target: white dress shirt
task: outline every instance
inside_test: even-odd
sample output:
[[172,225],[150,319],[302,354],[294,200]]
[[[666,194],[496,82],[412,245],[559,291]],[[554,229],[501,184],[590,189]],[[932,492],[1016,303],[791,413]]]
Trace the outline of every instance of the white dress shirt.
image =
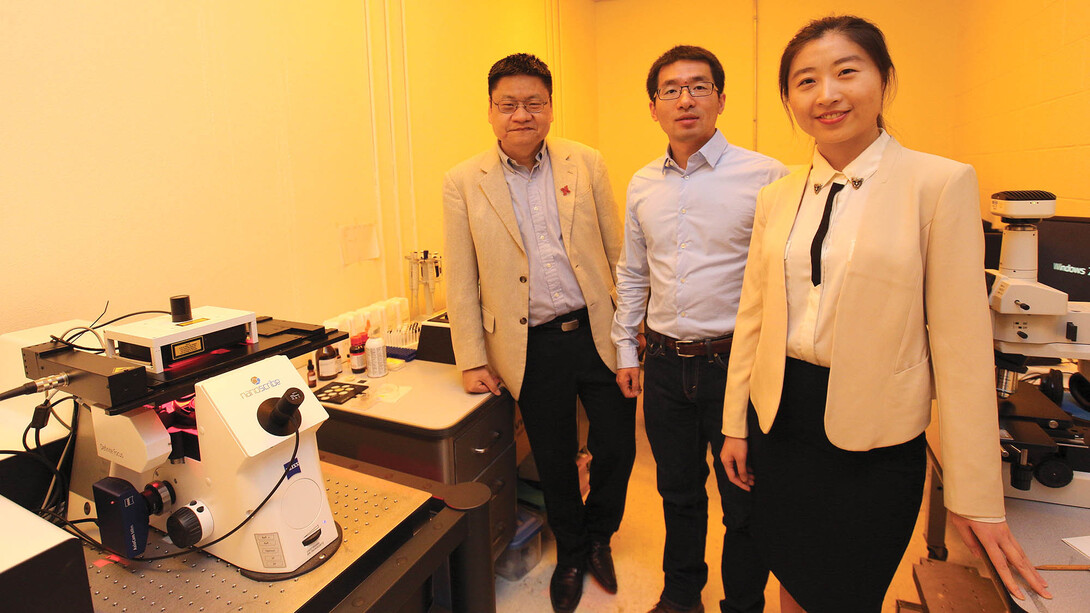
[[635,173],[629,185],[626,208],[624,248],[617,266],[617,290],[619,299],[611,336],[618,349],[618,368],[639,367],[636,334],[645,316],[648,327],[662,334],[684,340],[714,338],[733,332],[750,238],[757,194],[761,187],[787,174],[784,165],[768,156],[730,145],[718,129],[709,141],[688,159],[686,169],[681,169],[668,152]]
[[536,157],[534,167],[528,170],[508,156],[497,146],[510,193],[516,219],[527,257],[529,273],[529,326],[535,326],[586,306],[585,300],[567,255],[563,242],[553,175],[547,146],[544,142]]
[[[847,266],[851,259],[865,202],[873,185],[867,181],[876,172],[890,136],[883,130],[877,139],[841,171],[834,170],[815,148],[807,185],[785,251],[785,274],[788,308],[788,327],[787,356],[828,368],[830,361],[835,311]],[[813,286],[811,275],[811,245],[823,215],[827,197],[834,182],[848,185],[835,196],[827,233],[821,251],[821,285]]]

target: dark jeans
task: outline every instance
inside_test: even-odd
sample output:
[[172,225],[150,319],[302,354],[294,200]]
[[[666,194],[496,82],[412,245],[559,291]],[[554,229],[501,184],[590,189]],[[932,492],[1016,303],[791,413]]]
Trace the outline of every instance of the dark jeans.
[[680,606],[689,607],[699,602],[702,589],[707,582],[708,568],[704,560],[708,517],[706,482],[709,472],[706,456],[710,445],[718,490],[722,499],[723,522],[726,527],[721,564],[725,598],[719,603],[722,613],[758,613],[763,610],[768,569],[757,553],[749,533],[751,506],[750,494],[729,483],[719,456],[725,438],[721,433],[727,354],[719,354],[710,359],[703,357],[681,357],[663,345],[649,343],[645,359],[644,410],[647,435],[656,461],[658,489],[663,501],[666,531],[663,565],[665,584],[662,597]]
[[[623,515],[628,482],[635,457],[635,399],[624,398],[616,384],[615,375],[602,361],[595,346],[589,325],[584,324],[574,331],[531,328],[528,336],[526,370],[518,402],[541,482],[549,524],[557,541],[557,565],[585,568],[591,539],[608,542],[619,526]],[[580,492],[576,459],[578,448],[576,397],[582,401],[589,423],[587,446],[592,456],[590,468],[590,491],[585,505]]]

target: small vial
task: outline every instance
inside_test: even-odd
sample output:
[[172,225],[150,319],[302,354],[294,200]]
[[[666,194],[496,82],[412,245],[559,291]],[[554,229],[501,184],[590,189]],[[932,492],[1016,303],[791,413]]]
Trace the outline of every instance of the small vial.
[[314,389],[317,385],[317,378],[313,360],[309,359],[308,360],[306,377],[308,386]]

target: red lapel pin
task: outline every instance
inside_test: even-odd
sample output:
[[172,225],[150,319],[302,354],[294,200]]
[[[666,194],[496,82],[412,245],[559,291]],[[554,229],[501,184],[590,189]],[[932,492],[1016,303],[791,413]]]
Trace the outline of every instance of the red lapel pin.
[[570,192],[569,186],[565,185],[560,189],[561,193],[565,196],[569,194]]

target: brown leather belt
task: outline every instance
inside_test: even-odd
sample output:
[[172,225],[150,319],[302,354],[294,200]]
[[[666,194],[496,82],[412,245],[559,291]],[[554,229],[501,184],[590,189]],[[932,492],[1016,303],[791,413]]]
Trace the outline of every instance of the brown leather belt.
[[733,333],[715,338],[692,340],[680,340],[669,337],[648,328],[645,333],[648,344],[660,344],[675,352],[680,357],[705,357],[710,359],[717,354],[729,354],[732,343]]
[[547,322],[531,327],[532,330],[542,330],[553,329],[568,332],[576,330],[583,325],[589,324],[589,313],[587,308],[584,307],[575,311],[557,317]]

